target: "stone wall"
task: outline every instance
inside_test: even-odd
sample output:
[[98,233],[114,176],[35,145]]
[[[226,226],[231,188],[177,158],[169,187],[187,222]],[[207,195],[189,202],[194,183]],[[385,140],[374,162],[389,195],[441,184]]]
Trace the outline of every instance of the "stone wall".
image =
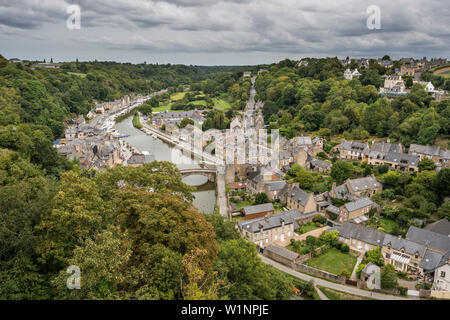
[[346,276],[340,276],[329,273],[306,265],[302,264],[295,263],[293,268],[294,270],[306,273],[326,279],[343,284],[345,284],[346,280]]

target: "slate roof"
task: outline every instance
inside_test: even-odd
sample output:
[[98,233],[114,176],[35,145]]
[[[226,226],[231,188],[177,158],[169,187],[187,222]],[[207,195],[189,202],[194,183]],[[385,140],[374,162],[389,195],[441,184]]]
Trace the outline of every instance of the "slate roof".
[[265,184],[271,192],[272,191],[278,191],[283,190],[286,186],[287,185],[286,181],[276,181],[272,182],[268,182]]
[[381,184],[376,178],[372,176],[368,176],[368,177],[361,178],[350,180],[348,182],[353,190],[356,191],[361,191],[368,190],[381,187],[382,186]]
[[333,212],[331,213],[339,214],[339,208],[333,205],[328,205],[330,206],[326,207],[326,211]]
[[295,223],[292,217],[292,213],[288,212],[277,213],[271,216],[262,217],[244,221],[240,221],[238,224],[239,228],[253,233],[271,229],[276,228],[281,226],[283,222],[287,225]]
[[427,249],[427,250],[419,266],[425,270],[434,270],[439,264],[443,256],[442,254],[435,252],[431,250]]
[[311,165],[313,165],[315,167],[319,167],[325,169],[329,169],[327,168],[331,167],[331,163],[324,161],[316,159],[315,159],[311,161]]
[[310,194],[308,193],[296,186],[294,186],[289,194],[289,197],[293,200],[298,202],[303,206],[305,206],[309,198]]
[[439,155],[440,149],[440,147],[435,146],[425,145],[411,144],[409,150],[410,153],[415,153],[424,154],[432,156],[436,156]]
[[347,239],[351,239],[350,238],[362,241],[369,244],[378,246],[382,246],[384,239],[387,234],[378,230],[361,225],[349,222],[345,222],[341,227],[340,232],[340,236]]
[[368,198],[363,198],[355,201],[344,204],[345,208],[350,212],[375,204]]
[[390,243],[393,249],[399,250],[404,249],[406,253],[413,255],[417,252],[418,253],[420,257],[424,257],[425,253],[426,253],[427,249],[425,246],[415,242],[388,234],[386,234],[383,243],[383,245],[387,245]]
[[[384,160],[397,163],[401,165],[407,165],[418,166],[419,161],[419,157],[415,155],[405,154],[406,153],[390,152],[384,157]],[[406,160],[406,163],[401,162]]]
[[368,148],[368,147],[367,143],[364,143],[352,141],[343,141],[341,145],[344,150],[353,151],[357,151],[362,152]]
[[255,214],[263,212],[272,211],[274,210],[272,203],[264,203],[266,204],[262,204],[251,206],[245,207],[243,208],[245,215],[248,215]]
[[149,155],[139,154],[134,154],[128,159],[127,163],[130,164],[146,164],[155,161],[155,159],[153,155],[147,154]]
[[424,229],[430,231],[441,234],[445,236],[450,236],[450,221],[445,218],[442,219],[436,222],[430,224],[425,227]]
[[433,249],[441,251],[445,253],[450,252],[450,237],[434,232],[428,230],[422,229],[412,226],[411,226],[408,231],[405,238],[410,240]]
[[294,261],[299,255],[296,253],[283,247],[276,244],[270,244],[263,250],[266,252],[271,252],[284,258],[290,261]]
[[343,184],[339,186],[336,186],[334,192],[335,192],[338,199],[343,199],[351,195],[346,184]]

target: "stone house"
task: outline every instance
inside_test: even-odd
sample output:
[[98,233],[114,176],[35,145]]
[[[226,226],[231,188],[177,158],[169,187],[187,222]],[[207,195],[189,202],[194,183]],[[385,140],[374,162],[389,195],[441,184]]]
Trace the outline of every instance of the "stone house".
[[441,260],[435,270],[434,274],[435,274],[432,288],[433,290],[442,291],[450,291],[450,253],[447,253]]
[[294,234],[294,219],[289,212],[281,212],[283,213],[271,214],[262,217],[238,222],[238,229],[241,235],[257,245],[261,247],[265,247],[276,241],[284,241],[293,238]]
[[144,154],[133,154],[127,161],[127,165],[133,167],[137,167],[142,166],[145,164],[155,161],[155,159],[153,155],[146,153],[142,153]]
[[378,206],[368,198],[363,198],[355,201],[349,202],[343,205],[339,209],[339,214],[338,221],[342,223],[351,220],[353,220],[361,216],[369,213],[372,208],[377,208]]
[[364,268],[361,272],[360,278],[362,282],[362,285],[368,289],[373,290],[377,290],[381,289],[380,267],[376,265],[371,262],[369,262]]
[[347,141],[343,140],[341,144],[335,147],[339,152],[339,157],[340,159],[351,160],[360,160],[364,159],[366,154],[368,153],[369,149],[368,143],[357,142],[353,141]]
[[350,222],[346,222],[340,227],[339,234],[339,241],[347,244],[352,250],[363,251],[367,251],[372,250],[383,245],[384,238],[386,234],[385,233],[372,228]]
[[427,158],[433,160],[438,167],[445,168],[450,168],[450,150],[442,149],[438,146],[421,145],[415,144],[411,144],[408,153],[412,155],[418,156],[420,160]]
[[298,187],[298,184],[294,184],[290,189],[286,195],[286,203],[287,207],[291,210],[297,209],[302,213],[311,212],[316,210],[316,203],[313,194],[307,192]]
[[332,165],[332,164],[326,161],[319,160],[317,159],[313,159],[310,163],[310,169],[321,173],[325,173],[329,171]]
[[355,200],[361,197],[371,197],[376,194],[382,192],[382,185],[373,175],[371,176],[354,179],[347,179],[341,186],[336,186],[336,183],[333,183],[331,191],[329,192],[329,196],[333,198],[343,199],[350,200]]
[[287,191],[288,187],[288,184],[283,180],[281,181],[277,181],[269,182],[265,183],[264,188],[264,192],[266,193],[270,200],[280,200],[281,202],[285,202],[285,195]]

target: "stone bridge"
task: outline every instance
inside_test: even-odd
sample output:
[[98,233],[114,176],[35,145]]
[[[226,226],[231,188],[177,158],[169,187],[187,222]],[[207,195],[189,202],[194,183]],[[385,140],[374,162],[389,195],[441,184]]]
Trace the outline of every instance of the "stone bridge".
[[183,178],[188,176],[197,175],[201,175],[207,177],[209,181],[214,182],[216,182],[217,173],[217,169],[207,168],[195,168],[191,169],[186,169],[180,170],[180,174],[181,174]]

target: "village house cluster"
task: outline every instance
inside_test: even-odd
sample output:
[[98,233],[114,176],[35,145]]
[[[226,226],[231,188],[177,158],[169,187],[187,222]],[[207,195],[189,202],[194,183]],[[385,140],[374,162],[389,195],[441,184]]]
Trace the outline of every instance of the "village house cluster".
[[373,140],[370,146],[368,142],[346,141],[344,140],[334,148],[339,152],[339,159],[359,161],[365,160],[368,164],[375,165],[381,165],[386,164],[395,169],[407,172],[418,172],[420,160],[427,158],[434,161],[438,170],[450,167],[450,151],[441,148],[437,146],[427,146],[415,144],[411,144],[408,150],[401,144],[392,144],[388,142],[377,142]]
[[423,229],[411,226],[406,234],[405,238],[394,236],[378,230],[349,222],[344,223],[339,229],[339,237],[340,241],[345,243],[352,249],[360,251],[367,251],[379,247],[385,263],[393,265],[397,271],[406,272],[410,278],[419,279],[432,284],[434,290],[445,291],[450,291],[450,222],[445,218],[427,226]]
[[[394,74],[388,75],[383,75],[384,82],[383,86],[379,88],[379,94],[389,99],[401,96],[405,96],[409,93],[404,80],[404,76],[413,78],[413,84],[417,83],[425,87],[425,91],[431,95],[435,100],[440,100],[447,96],[447,92],[434,87],[432,83],[428,81],[420,81],[420,74],[433,67],[440,65],[444,65],[447,63],[447,59],[439,58],[433,58],[429,60],[425,57],[421,59],[405,58],[400,59],[400,68],[395,68]],[[350,80],[361,77],[361,69],[370,67],[370,59],[364,58],[351,59],[348,57],[345,59],[340,61],[343,66],[346,67],[353,63],[357,63],[358,67],[353,69],[347,68],[344,72],[344,78]],[[393,62],[390,60],[384,60],[381,58],[377,58],[376,62],[385,68],[389,68],[393,67]],[[301,61],[298,65],[307,65],[307,63]]]

